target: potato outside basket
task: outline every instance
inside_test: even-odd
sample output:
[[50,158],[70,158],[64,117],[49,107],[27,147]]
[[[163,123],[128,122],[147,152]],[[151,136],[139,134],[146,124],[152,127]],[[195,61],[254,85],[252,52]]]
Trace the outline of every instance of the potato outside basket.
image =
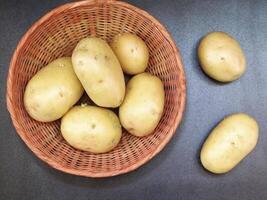
[[[81,1],[66,4],[54,9],[39,20],[30,28],[20,41],[14,53],[10,64],[7,83],[7,105],[15,128],[18,134],[34,154],[54,168],[71,174],[90,177],[108,177],[129,172],[139,167],[148,161],[164,148],[172,137],[182,117],[185,105],[186,94],[185,77],[181,57],[172,38],[163,26],[153,17],[146,12],[127,3],[111,0],[101,0],[97,1]],[[93,154],[74,149],[65,142],[60,132],[60,120],[49,123],[44,123],[38,122],[30,118],[25,109],[23,103],[23,96],[26,84],[36,72],[53,60],[62,56],[70,56],[75,46],[80,39],[89,36],[97,36],[103,38],[109,42],[115,35],[122,32],[129,32],[134,33],[141,37],[147,44],[150,52],[149,65],[147,71],[158,76],[164,82],[165,96],[165,103],[164,112],[159,124],[152,135],[142,138],[138,138],[131,135],[124,131],[122,139],[118,146],[110,152],[101,154]]]

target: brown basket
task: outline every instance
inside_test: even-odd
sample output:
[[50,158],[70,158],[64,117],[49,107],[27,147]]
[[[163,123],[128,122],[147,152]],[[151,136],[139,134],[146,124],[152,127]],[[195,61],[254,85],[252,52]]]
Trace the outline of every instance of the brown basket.
[[[9,71],[7,83],[7,105],[14,125],[18,133],[22,139],[32,151],[41,159],[56,169],[72,174],[91,177],[104,177],[113,176],[131,171],[139,167],[148,161],[160,151],[161,151],[172,137],[182,117],[185,105],[186,91],[184,72],[180,54],[171,37],[164,27],[154,18],[146,12],[129,4],[112,0],[100,1],[83,1],[66,4],[55,9],[44,16],[31,27],[18,44],[11,61]],[[122,139],[118,146],[112,152],[101,154],[93,154],[77,150],[68,145],[64,140],[60,132],[60,120],[50,123],[40,123],[30,118],[25,109],[23,103],[23,96],[26,84],[33,75],[42,67],[58,57],[71,55],[73,49],[80,39],[92,35],[100,37],[108,41],[116,34],[121,32],[128,32],[135,33],[143,39],[149,47],[150,53],[149,66],[147,70],[161,78],[164,83],[165,91],[165,106],[162,118],[154,133],[144,138],[137,138],[124,131]]]

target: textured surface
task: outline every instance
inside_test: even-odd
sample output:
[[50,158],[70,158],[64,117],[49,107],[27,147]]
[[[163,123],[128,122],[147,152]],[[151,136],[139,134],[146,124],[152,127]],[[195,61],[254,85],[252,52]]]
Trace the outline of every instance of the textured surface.
[[[129,1],[134,5],[138,6],[148,11],[166,26],[176,41],[183,57],[186,71],[188,95],[186,111],[182,123],[175,136],[162,152],[147,164],[132,173],[108,179],[94,179],[77,177],[59,172],[49,167],[43,162],[36,158],[17,135],[6,110],[5,91],[7,70],[11,56],[20,38],[34,21],[56,6],[64,3],[64,1],[39,1],[29,0],[19,1],[11,0],[9,1],[1,1],[0,8],[1,24],[0,43],[1,60],[0,65],[0,90],[1,94],[0,103],[0,131],[1,135],[0,146],[0,176],[0,199],[73,199],[77,200],[98,199],[158,199],[211,200],[218,199],[223,200],[250,199],[265,200],[267,195],[267,147],[265,143],[267,139],[266,133],[267,105],[266,99],[267,95],[267,72],[266,68],[267,42],[267,2],[263,0],[233,0],[219,1],[205,0],[173,1],[169,0]],[[218,176],[212,175],[202,169],[198,159],[201,145],[211,129],[226,115],[240,111],[247,112],[258,120],[260,127],[260,137],[258,145],[251,155],[242,162],[229,174]],[[248,65],[247,73],[238,81],[225,85],[218,84],[206,77],[200,69],[196,57],[196,48],[199,40],[207,31],[219,30],[226,31],[240,41],[247,57]]]

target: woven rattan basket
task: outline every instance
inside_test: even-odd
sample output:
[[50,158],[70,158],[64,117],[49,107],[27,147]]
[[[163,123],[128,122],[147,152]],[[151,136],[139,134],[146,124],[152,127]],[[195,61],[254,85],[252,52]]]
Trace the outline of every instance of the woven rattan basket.
[[[184,111],[186,91],[184,73],[180,55],[176,47],[174,42],[164,27],[154,18],[146,12],[129,4],[112,0],[100,1],[83,1],[66,4],[55,9],[44,16],[31,27],[18,44],[11,61],[9,71],[7,83],[7,105],[14,125],[20,137],[34,153],[34,154],[54,168],[72,174],[91,177],[103,177],[112,176],[125,173],[134,170],[148,161],[160,151],[161,151],[172,137],[177,127],[180,122]],[[64,140],[60,132],[60,120],[50,123],[40,123],[30,118],[25,109],[23,103],[23,96],[26,84],[33,75],[42,67],[58,57],[71,55],[72,51],[79,40],[85,37],[92,35],[97,36],[110,41],[112,37],[121,32],[130,32],[135,33],[143,39],[149,47],[150,53],[149,66],[147,70],[161,78],[164,83],[165,93],[165,103],[164,112],[161,120],[155,131],[155,133],[144,138],[138,138],[131,135],[124,131],[122,139],[118,146],[112,152],[101,154],[93,154],[77,150],[68,145]]]

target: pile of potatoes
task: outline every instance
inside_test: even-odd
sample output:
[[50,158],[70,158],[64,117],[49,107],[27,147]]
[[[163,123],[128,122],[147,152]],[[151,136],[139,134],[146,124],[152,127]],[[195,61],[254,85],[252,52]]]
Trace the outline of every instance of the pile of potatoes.
[[[121,139],[123,126],[131,134],[138,137],[146,136],[152,133],[159,122],[163,112],[164,104],[164,86],[159,78],[145,71],[148,65],[149,53],[146,44],[136,34],[124,33],[115,36],[110,45],[105,41],[99,38],[93,37],[84,38],[76,46],[71,57],[65,57],[57,59],[41,69],[28,83],[24,95],[24,102],[26,110],[33,119],[43,122],[50,122],[61,118],[61,132],[66,141],[72,146],[78,149],[95,153],[105,153],[115,148]],[[200,153],[201,163],[206,169],[214,173],[226,173],[232,169],[255,148],[258,140],[259,127],[255,119],[244,113],[237,113],[227,117],[214,128],[204,143]],[[217,81],[226,83],[239,79],[246,71],[246,60],[243,52],[238,42],[228,34],[221,32],[213,32],[206,35],[201,41],[198,48],[198,54],[200,65],[206,74]],[[96,105],[83,104],[74,106],[85,91],[90,98]],[[126,87],[124,73],[132,76]],[[119,108],[119,117],[112,111],[107,108]]]
[[[50,122],[61,118],[61,132],[65,140],[72,146],[78,149],[95,153],[102,153],[107,152],[115,148],[120,141],[123,127],[131,134],[138,137],[146,136],[152,133],[160,121],[163,112],[164,104],[164,89],[162,81],[157,77],[145,71],[148,65],[149,53],[148,48],[142,39],[133,34],[127,33],[123,33],[115,36],[110,45],[105,41],[96,37],[90,37],[82,39],[77,45],[74,50],[71,57],[65,57],[59,58],[50,63],[35,74],[27,84],[24,95],[24,105],[29,115],[34,119],[41,122]],[[95,105],[86,105],[88,104],[75,105],[79,100],[85,91]],[[132,76],[127,85],[125,83],[124,73]],[[119,108],[119,117],[112,111],[107,108]]]

